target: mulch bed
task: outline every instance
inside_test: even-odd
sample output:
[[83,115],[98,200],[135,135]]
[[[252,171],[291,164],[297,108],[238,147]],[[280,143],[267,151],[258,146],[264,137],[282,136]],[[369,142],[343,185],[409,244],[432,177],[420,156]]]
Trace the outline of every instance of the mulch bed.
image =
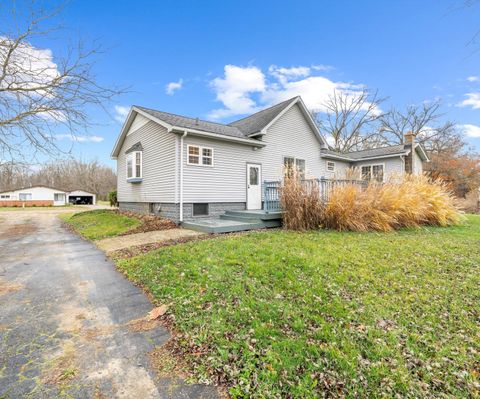
[[122,215],[140,220],[142,224],[141,225],[126,232],[119,235],[128,235],[138,233],[148,232],[153,231],[173,229],[179,227],[174,222],[156,215],[142,214],[134,212],[128,211],[115,210],[114,212]]

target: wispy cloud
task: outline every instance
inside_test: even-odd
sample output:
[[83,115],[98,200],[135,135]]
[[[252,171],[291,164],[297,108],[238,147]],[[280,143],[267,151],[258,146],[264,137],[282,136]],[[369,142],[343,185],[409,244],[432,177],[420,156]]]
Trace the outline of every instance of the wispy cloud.
[[115,110],[115,114],[114,116],[115,120],[123,124],[130,110],[130,108],[126,106],[117,105],[116,104],[114,108]]
[[170,95],[174,95],[175,92],[183,88],[183,79],[180,79],[176,82],[171,82],[166,85],[166,94]]
[[299,66],[287,67],[271,65],[266,72],[255,66],[247,66],[225,65],[224,70],[224,75],[211,80],[211,85],[216,95],[217,100],[223,104],[223,108],[215,109],[210,112],[209,117],[215,119],[220,119],[232,116],[249,114],[263,108],[296,96],[301,95],[307,106],[311,109],[324,112],[326,100],[337,90],[353,96],[358,95],[365,86],[348,82],[334,81],[320,74],[332,67],[322,66]]
[[472,82],[476,82],[480,80],[480,77],[476,76],[469,76],[468,78],[467,76],[467,81]]
[[92,135],[85,136],[85,135],[62,134],[59,134],[54,137],[58,140],[68,140],[73,142],[84,143],[90,142],[94,143],[98,143],[104,141],[104,138],[100,136]]
[[471,93],[466,93],[465,95],[466,99],[457,104],[457,106],[462,107],[471,107],[474,109],[480,109],[480,93],[473,92]]
[[463,132],[466,136],[474,138],[480,138],[480,126],[475,125],[471,124],[465,124],[461,125],[458,125],[458,126]]

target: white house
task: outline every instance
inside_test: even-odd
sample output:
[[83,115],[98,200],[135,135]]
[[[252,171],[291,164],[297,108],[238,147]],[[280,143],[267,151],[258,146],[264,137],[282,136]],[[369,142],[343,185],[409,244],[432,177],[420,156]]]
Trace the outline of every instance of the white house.
[[81,204],[96,205],[96,195],[82,190],[77,190],[69,192],[46,186],[40,186],[26,187],[11,191],[1,192],[0,195],[0,206],[61,206],[69,204]]
[[308,178],[344,178],[348,168],[358,167],[361,172],[359,178],[383,180],[393,173],[422,173],[422,162],[429,160],[422,146],[414,141],[414,136],[407,137],[408,144],[342,154],[330,150],[301,98],[295,97],[245,118],[228,124],[215,123],[181,116],[137,106],[132,107],[122,128],[111,155],[117,162],[117,186],[120,208],[160,214],[177,222],[202,216],[218,216],[227,211],[233,211],[262,209],[262,182],[282,179],[285,167],[294,165]]
[[11,191],[3,192],[0,193],[0,206],[60,206],[66,204],[66,200],[67,192],[55,188],[44,186],[36,186],[32,187],[27,187]]

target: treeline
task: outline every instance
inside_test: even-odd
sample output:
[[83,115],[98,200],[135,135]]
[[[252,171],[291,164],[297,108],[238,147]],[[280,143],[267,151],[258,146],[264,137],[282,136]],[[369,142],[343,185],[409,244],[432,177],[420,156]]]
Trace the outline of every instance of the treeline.
[[68,191],[79,189],[94,193],[96,194],[98,199],[107,200],[109,192],[116,189],[116,174],[114,170],[96,160],[86,162],[74,159],[54,162],[42,165],[38,169],[28,165],[11,163],[0,165],[0,191],[5,191],[25,187],[40,185],[48,186]]

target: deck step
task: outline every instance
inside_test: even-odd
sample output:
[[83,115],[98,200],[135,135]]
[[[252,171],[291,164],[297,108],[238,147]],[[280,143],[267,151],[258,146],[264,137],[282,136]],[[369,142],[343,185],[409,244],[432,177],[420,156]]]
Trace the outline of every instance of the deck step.
[[251,230],[267,228],[263,223],[252,223],[229,220],[220,219],[219,217],[214,219],[207,219],[191,221],[185,221],[182,223],[182,227],[193,230],[208,233],[225,233]]
[[242,221],[244,222],[251,223],[262,222],[262,219],[252,216],[234,215],[228,214],[227,214],[220,215],[220,218],[226,220]]
[[282,212],[274,212],[268,213],[262,210],[250,210],[232,211],[228,210],[225,212],[225,216],[236,216],[252,218],[257,218],[261,220],[281,219],[282,215]]

